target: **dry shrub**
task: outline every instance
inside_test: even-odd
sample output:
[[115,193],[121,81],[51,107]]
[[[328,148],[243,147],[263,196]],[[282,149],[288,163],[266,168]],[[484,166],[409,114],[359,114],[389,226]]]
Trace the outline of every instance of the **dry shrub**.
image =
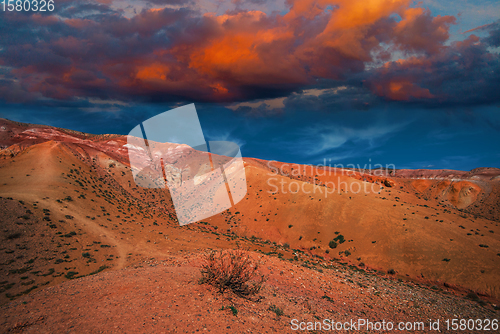
[[249,253],[239,249],[235,250],[230,250],[212,251],[205,257],[205,262],[202,266],[200,284],[209,284],[215,286],[222,293],[229,289],[237,295],[241,297],[246,297],[254,295],[260,291],[265,280],[264,275],[259,275],[257,271],[260,265],[260,261],[253,261]]

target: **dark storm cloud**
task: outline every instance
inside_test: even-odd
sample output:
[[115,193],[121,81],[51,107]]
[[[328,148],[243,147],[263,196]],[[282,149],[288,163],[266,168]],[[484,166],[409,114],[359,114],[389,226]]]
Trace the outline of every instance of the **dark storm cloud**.
[[116,11],[110,8],[108,4],[95,3],[78,1],[68,1],[64,3],[57,2],[57,7],[58,5],[57,14],[60,16],[66,18],[92,18],[96,19],[100,16],[116,13]]
[[284,101],[285,108],[292,110],[314,110],[332,112],[347,110],[368,110],[379,105],[382,101],[380,98],[372,94],[370,90],[363,86],[361,80],[358,83],[353,80],[348,82],[335,83],[331,83],[329,88],[314,88],[289,95]]
[[485,27],[484,30],[487,30],[489,34],[489,38],[486,38],[486,42],[490,45],[494,47],[499,47],[500,45],[500,20],[496,22]]
[[[57,16],[49,15],[13,13],[1,21],[0,64],[2,68],[0,98],[8,102],[47,101],[77,101],[92,98],[132,101],[168,102],[191,101],[229,102],[284,97],[285,108],[296,109],[315,106],[324,110],[339,108],[368,109],[385,101],[429,105],[465,103],[469,105],[494,103],[498,101],[495,91],[499,88],[499,55],[490,51],[487,46],[497,46],[499,33],[498,22],[488,26],[489,36],[480,39],[474,36],[464,41],[447,46],[449,26],[456,21],[452,16],[432,16],[428,10],[410,7],[408,1],[370,0],[374,6],[360,12],[357,8],[366,4],[362,1],[344,0],[328,1],[296,0],[288,2],[289,12],[282,15],[251,11],[237,11],[222,15],[208,14],[203,15],[187,7],[182,8],[146,9],[129,18],[106,2],[59,1],[57,5]],[[154,5],[172,4],[182,7],[190,2],[177,0],[173,1],[151,0]],[[397,61],[388,61],[396,51],[406,57]],[[378,62],[380,67],[366,66]]]
[[378,95],[389,100],[407,101],[425,105],[438,107],[458,105],[478,105],[495,103],[499,101],[498,90],[500,86],[500,55],[488,51],[488,37],[484,41],[474,35],[463,41],[454,43],[450,46],[431,56],[417,57],[386,63],[384,67],[374,70],[367,78],[366,85]]

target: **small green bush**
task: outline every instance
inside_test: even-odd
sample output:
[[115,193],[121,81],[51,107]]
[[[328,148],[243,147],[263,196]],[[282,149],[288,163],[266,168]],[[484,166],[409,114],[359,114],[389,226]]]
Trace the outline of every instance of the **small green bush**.
[[280,308],[277,306],[273,304],[274,305],[270,305],[268,310],[269,310],[273,312],[278,316],[280,316],[284,315],[284,311]]
[[22,236],[22,233],[18,232],[10,234],[7,237],[7,239],[11,240],[19,238]]
[[336,235],[338,236],[333,239],[333,240],[339,242],[337,243],[341,244],[345,242],[345,239],[343,235],[339,234],[340,235]]
[[78,272],[72,271],[68,271],[66,275],[65,273],[65,277],[68,279],[70,279],[74,278],[74,276],[78,274]]
[[238,310],[232,305],[226,307],[222,306],[221,310],[223,310],[229,308],[234,316],[237,316],[238,312]]

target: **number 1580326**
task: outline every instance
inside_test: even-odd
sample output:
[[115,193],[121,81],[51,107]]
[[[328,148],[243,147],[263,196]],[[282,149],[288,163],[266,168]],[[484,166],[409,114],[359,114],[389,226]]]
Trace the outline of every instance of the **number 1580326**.
[[0,3],[0,10],[7,11],[11,11],[11,12],[15,11],[22,12],[20,11],[29,12],[29,11],[36,12],[45,12],[49,11],[50,12],[55,10],[54,0],[2,0]]

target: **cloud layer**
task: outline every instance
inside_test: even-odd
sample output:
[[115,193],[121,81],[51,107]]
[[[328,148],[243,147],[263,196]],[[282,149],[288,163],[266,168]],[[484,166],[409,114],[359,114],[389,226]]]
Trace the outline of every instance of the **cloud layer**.
[[[222,14],[202,13],[189,1],[148,1],[154,5],[170,4],[164,8],[149,8],[131,16],[112,6],[111,1],[87,2],[57,1],[55,13],[42,14],[10,12],[0,23],[0,98],[7,102],[24,103],[70,102],[78,100],[168,102],[191,101],[220,102],[239,102],[257,99],[273,99],[287,97],[282,103],[291,108],[302,105],[311,99],[320,104],[348,103],[359,109],[386,100],[430,104],[488,104],[497,102],[500,73],[499,55],[492,50],[499,45],[500,28],[498,22],[480,28],[489,35],[481,38],[471,34],[465,41],[448,44],[449,28],[457,20],[451,16],[433,16],[428,9],[411,6],[411,0],[289,0],[287,11],[267,14],[261,10],[244,10],[246,2],[254,7],[262,3],[257,1],[237,1],[238,10]],[[316,88],[321,94],[301,94]],[[348,88],[332,93],[332,89],[341,86]]]

